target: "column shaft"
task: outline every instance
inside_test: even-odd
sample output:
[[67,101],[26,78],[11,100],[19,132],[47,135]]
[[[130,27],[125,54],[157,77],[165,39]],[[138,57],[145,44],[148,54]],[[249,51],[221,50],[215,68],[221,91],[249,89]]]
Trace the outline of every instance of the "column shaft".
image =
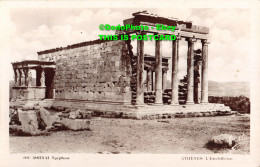
[[161,42],[162,42],[161,40],[157,40],[156,42],[155,53],[156,66],[155,73],[155,93],[156,95],[155,100],[155,104],[159,105],[163,104],[162,97],[162,63],[161,46]]
[[147,91],[152,91],[152,69],[148,69],[147,72]]
[[144,80],[143,76],[144,70],[144,41],[142,40],[137,40],[137,81],[136,98],[136,105],[143,105],[144,103],[144,90],[143,86]]
[[155,76],[153,69],[151,73],[152,79],[152,91],[155,91],[155,85],[154,87],[155,81],[154,83],[155,79],[154,80]]
[[179,40],[182,38],[178,37],[177,37],[175,41],[173,41],[172,46],[172,73],[171,88],[172,90],[171,105],[179,105],[179,104],[178,97],[179,99],[178,91],[179,87],[178,89],[179,84],[178,73],[179,69],[178,71],[179,52]]
[[165,91],[167,84],[166,86],[167,82],[167,69],[163,69],[162,72],[162,90],[164,93],[164,89]]
[[188,40],[188,48],[187,65],[187,74],[188,78],[187,85],[187,99],[186,104],[194,104],[194,42],[197,41],[193,38],[186,39]]
[[194,82],[194,86],[195,88],[194,92],[195,98],[195,103],[199,103],[197,104],[201,103],[201,70],[202,62],[200,61],[198,61],[196,65],[196,70],[193,72],[196,72],[198,75],[199,73],[199,75]]
[[201,96],[201,103],[208,103],[208,44],[207,40],[202,40],[202,78],[201,91],[202,89]]

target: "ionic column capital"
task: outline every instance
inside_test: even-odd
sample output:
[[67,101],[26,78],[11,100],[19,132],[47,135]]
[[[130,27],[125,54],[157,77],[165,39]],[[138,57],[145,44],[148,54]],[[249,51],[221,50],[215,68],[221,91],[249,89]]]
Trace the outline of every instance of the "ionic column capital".
[[198,40],[194,37],[190,37],[185,39],[187,40],[185,41],[188,41],[188,43],[193,43],[197,41]]
[[210,42],[206,39],[202,39],[201,42],[204,46],[210,44]]
[[175,41],[178,41],[182,39],[180,34],[178,34],[177,36],[176,34],[176,38]]

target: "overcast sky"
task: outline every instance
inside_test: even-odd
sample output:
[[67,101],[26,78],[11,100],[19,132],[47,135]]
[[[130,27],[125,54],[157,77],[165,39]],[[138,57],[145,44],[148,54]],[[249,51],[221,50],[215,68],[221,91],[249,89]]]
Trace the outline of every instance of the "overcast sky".
[[[46,8],[12,8],[10,11],[10,18],[11,46],[10,51],[11,61],[18,61],[26,59],[37,59],[37,52],[58,47],[64,47],[68,45],[85,41],[98,39],[100,34],[113,34],[114,31],[103,32],[98,29],[99,24],[123,25],[123,20],[132,17],[133,12],[144,10],[148,10],[148,12],[168,17],[174,17],[182,20],[191,21],[196,25],[207,26],[210,30],[209,61],[209,79],[215,81],[250,81],[250,61],[249,57],[250,49],[250,11],[247,9],[169,9],[146,9],[142,8],[129,9],[125,8],[119,9],[105,8],[85,9]],[[180,44],[180,78],[186,73],[187,43],[183,38]],[[163,42],[163,56],[167,57],[171,57],[171,42]],[[154,42],[145,42],[145,52],[154,56]],[[197,41],[194,49],[201,48],[201,42]]]

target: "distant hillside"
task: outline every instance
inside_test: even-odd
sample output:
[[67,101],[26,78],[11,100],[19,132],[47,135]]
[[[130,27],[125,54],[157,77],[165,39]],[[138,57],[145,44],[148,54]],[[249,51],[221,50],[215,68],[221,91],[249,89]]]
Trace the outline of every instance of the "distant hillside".
[[242,96],[250,97],[250,83],[248,82],[221,82],[209,81],[209,96],[239,96],[244,95]]
[[[248,82],[221,82],[209,81],[209,96],[230,96],[234,97],[237,96],[243,96],[250,97],[250,83]],[[167,87],[168,89],[171,87],[171,83],[168,79],[167,81]]]

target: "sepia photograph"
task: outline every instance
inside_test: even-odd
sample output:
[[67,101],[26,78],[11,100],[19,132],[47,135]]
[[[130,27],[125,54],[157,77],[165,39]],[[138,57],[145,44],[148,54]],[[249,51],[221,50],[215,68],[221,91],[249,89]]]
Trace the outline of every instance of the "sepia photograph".
[[[252,72],[254,61],[254,40],[253,36],[254,28],[252,7],[203,7],[193,6],[175,8],[165,5],[156,7],[151,5],[130,7],[126,5],[98,7],[98,2],[89,5],[75,6],[45,5],[17,6],[8,8],[8,17],[2,17],[8,27],[2,34],[8,36],[8,40],[0,42],[7,46],[6,58],[1,58],[5,71],[2,75],[8,83],[5,96],[0,96],[5,102],[5,115],[1,114],[1,128],[6,127],[6,141],[8,149],[3,151],[12,156],[18,156],[23,160],[46,161],[50,160],[71,161],[70,154],[93,155],[121,154],[125,156],[140,155],[180,156],[178,161],[201,161],[232,161],[238,157],[257,155],[251,150],[257,135],[252,133],[256,125],[251,123],[260,120],[254,116],[255,108],[252,103],[258,89],[252,76],[258,76],[256,71]],[[260,165],[250,158],[251,166]],[[51,155],[61,155],[56,157]]]

